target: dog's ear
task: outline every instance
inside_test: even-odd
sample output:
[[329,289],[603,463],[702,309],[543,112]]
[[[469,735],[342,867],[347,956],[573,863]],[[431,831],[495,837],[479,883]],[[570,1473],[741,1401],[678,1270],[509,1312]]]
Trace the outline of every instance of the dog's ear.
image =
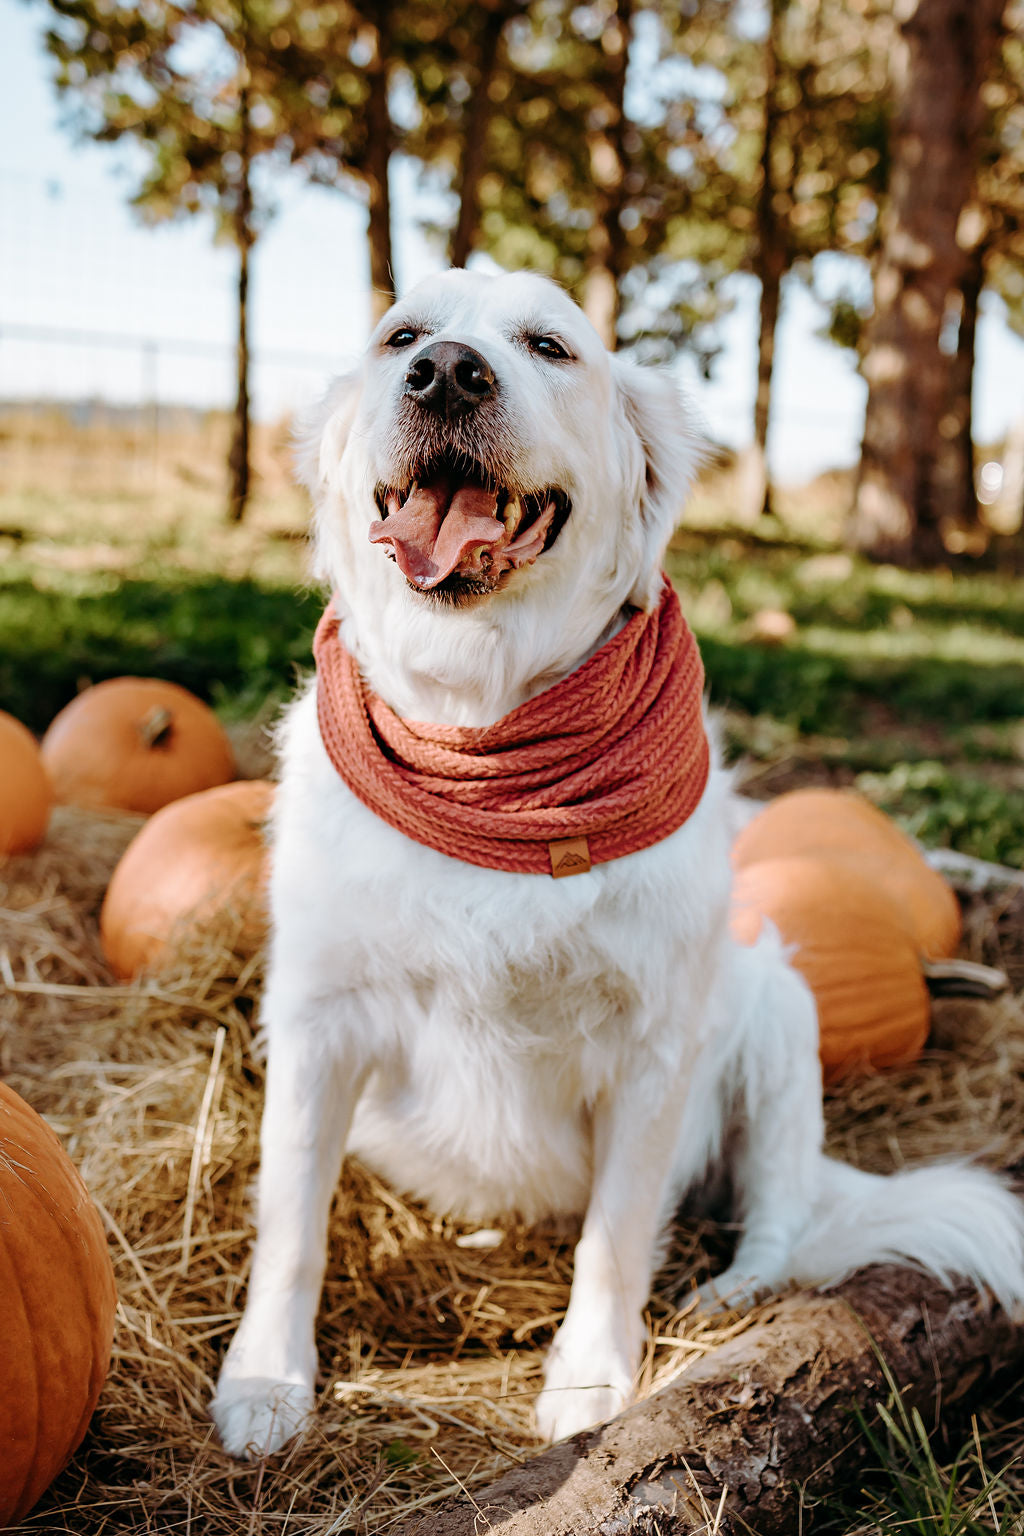
[[638,440],[645,470],[639,494],[639,513],[643,529],[643,567],[628,601],[648,610],[657,603],[660,593],[660,566],[666,545],[678,521],[695,475],[708,451],[694,413],[671,374],[660,368],[639,366],[618,354],[611,357],[613,379],[625,422]]
[[294,466],[297,480],[308,489],[316,500],[317,494],[327,479],[329,467],[340,461],[358,405],[361,377],[359,369],[333,379],[325,395],[297,415],[293,426]]

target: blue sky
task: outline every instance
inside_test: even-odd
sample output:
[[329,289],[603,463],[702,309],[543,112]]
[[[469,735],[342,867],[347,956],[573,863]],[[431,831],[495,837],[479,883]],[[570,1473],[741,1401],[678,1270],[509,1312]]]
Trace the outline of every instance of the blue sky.
[[[0,0],[0,398],[93,395],[134,402],[156,389],[161,400],[221,405],[230,399],[234,261],[231,249],[215,246],[205,219],[150,230],[140,224],[126,204],[129,183],[116,148],[79,144],[63,129],[40,40],[42,9]],[[256,249],[252,288],[255,408],[270,419],[304,402],[361,350],[369,325],[363,209],[343,193],[282,180],[272,188],[277,213]],[[856,461],[865,391],[849,356],[815,337],[823,316],[801,284],[788,287],[779,333],[770,453],[774,477],[783,482],[801,481],[826,468]],[[738,448],[750,439],[754,390],[757,284],[740,278],[735,288],[735,308],[722,327],[723,352],[707,385],[684,360],[680,367],[714,436]],[[1007,331],[995,299],[981,316],[975,409],[979,441],[995,440],[1024,409],[1024,343]],[[423,205],[408,166],[400,166],[394,180],[396,276],[401,290],[444,263],[416,226]]]

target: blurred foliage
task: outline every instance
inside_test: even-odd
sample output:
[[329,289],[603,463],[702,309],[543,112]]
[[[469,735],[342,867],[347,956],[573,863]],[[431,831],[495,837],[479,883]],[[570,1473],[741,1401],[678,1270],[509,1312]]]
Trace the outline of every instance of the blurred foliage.
[[[367,156],[368,26],[349,5],[286,0],[199,0],[185,7],[166,0],[111,4],[106,0],[44,0],[52,20],[46,37],[69,124],[80,134],[108,143],[127,137],[144,151],[134,204],[154,220],[211,211],[223,236],[233,239],[240,188],[250,165],[268,161],[300,163],[308,172],[358,176]],[[272,211],[265,201],[255,213],[253,233]]]
[[161,582],[153,579],[70,583],[72,590],[43,589],[30,580],[0,580],[0,699],[3,707],[39,732],[83,686],[120,675],[158,676],[182,684],[235,718],[254,712],[269,699],[287,697],[301,667],[309,663],[312,632],[323,605],[319,598],[251,581],[181,576]]
[[[228,238],[254,238],[271,213],[262,174],[251,181],[255,204],[240,236],[237,214],[249,166],[294,164],[305,174],[368,202],[374,285],[388,286],[387,165],[396,150],[412,160],[437,209],[435,232],[461,260],[469,249],[487,250],[500,264],[548,272],[582,298],[596,267],[604,266],[619,296],[618,339],[650,360],[689,347],[706,372],[716,356],[724,279],[738,270],[815,282],[817,256],[831,252],[875,260],[888,193],[891,157],[889,67],[898,26],[891,0],[369,0],[198,0],[36,0],[48,11],[56,81],[73,127],[102,141],[128,137],[144,152],[134,200],[146,217],[163,218],[209,209]],[[984,91],[986,126],[975,195],[962,228],[965,247],[983,246],[987,279],[1007,299],[1015,324],[1024,324],[1024,2],[1009,0],[999,58]],[[843,347],[862,347],[863,300],[847,292],[825,295],[833,314],[825,333]]]
[[[776,788],[802,782],[854,783],[921,840],[1020,867],[1024,857],[1024,581],[998,572],[911,572],[873,564],[826,547],[742,533],[682,530],[677,536],[667,563],[702,648],[712,705],[726,708],[725,737],[730,753],[763,765]],[[795,627],[784,641],[763,638],[759,620],[764,613],[789,615]]]
[[[996,570],[908,572],[869,563],[766,523],[763,530],[690,526],[678,532],[667,562],[702,648],[713,706],[725,710],[729,749],[787,782],[855,782],[925,840],[1014,863],[1024,851],[1024,580]],[[126,673],[169,677],[198,692],[231,718],[245,717],[290,694],[298,674],[310,668],[310,643],[323,598],[304,585],[307,554],[297,534],[303,515],[294,504],[257,504],[251,526],[226,528],[192,498],[148,506],[56,496],[0,504],[0,546],[0,704],[39,732],[83,684]],[[793,628],[780,641],[761,623],[765,614],[788,616]]]
[[903,827],[927,845],[941,844],[1016,868],[1024,868],[1024,785],[1007,788],[952,770],[940,761],[927,760],[901,764],[885,774],[861,773],[856,780],[857,787],[884,811],[897,815]]
[[983,92],[987,123],[975,201],[970,211],[969,232],[973,241],[981,245],[985,254],[986,280],[1007,302],[1010,322],[1019,334],[1024,334],[1024,0],[1011,0],[1004,15],[1002,43],[995,68]]
[[132,203],[145,219],[156,221],[210,212],[219,238],[233,242],[238,252],[237,323],[237,388],[228,516],[242,519],[250,493],[250,428],[247,305],[249,253],[272,212],[261,173],[267,165],[297,163],[310,175],[335,181],[345,176],[362,184],[370,208],[371,278],[390,300],[390,231],[387,196],[388,146],[378,124],[387,113],[380,27],[345,4],[292,0],[198,0],[183,6],[169,0],[44,0],[51,18],[45,41],[55,66],[55,83],[78,133],[101,142],[129,141],[135,153],[130,164],[137,177]]
[[[317,179],[359,195],[380,166],[370,103],[375,52],[386,43],[390,150],[398,149],[418,163],[424,184],[448,195],[448,226],[457,226],[461,200],[472,198],[475,243],[503,264],[547,271],[580,295],[603,222],[623,300],[623,340],[652,332],[666,350],[696,334],[697,351],[709,356],[720,281],[732,271],[757,268],[755,215],[766,113],[765,7],[747,0],[589,0],[376,0],[199,0],[185,8],[167,0],[42,0],[51,18],[48,40],[58,87],[76,131],[106,141],[129,136],[146,154],[134,201],[151,218],[210,209],[231,239],[240,183],[240,160],[297,165]],[[887,171],[884,92],[887,14],[859,0],[773,0],[783,11],[773,78],[772,204],[790,265],[826,249],[861,251],[870,243]],[[272,211],[257,198],[254,233]]]
[[[631,343],[643,332],[654,353],[691,343],[703,358],[713,354],[720,282],[732,271],[758,269],[760,245],[755,218],[769,88],[763,7],[727,0],[682,5],[538,0],[518,7],[495,0],[490,7],[439,6],[430,68],[409,67],[418,107],[402,146],[421,161],[430,182],[457,192],[475,89],[485,87],[490,98],[485,163],[479,186],[479,242],[500,264],[548,271],[579,297],[584,296],[596,225],[603,217],[617,224],[616,276],[621,292],[620,340]],[[785,0],[772,73],[771,202],[787,269],[825,250],[866,251],[873,240],[887,171],[884,78],[891,19],[844,0]],[[480,76],[473,13],[503,14],[502,46],[484,82]],[[624,34],[628,51],[625,97],[620,109],[615,60]],[[618,157],[613,201],[601,188],[601,168],[612,154]]]

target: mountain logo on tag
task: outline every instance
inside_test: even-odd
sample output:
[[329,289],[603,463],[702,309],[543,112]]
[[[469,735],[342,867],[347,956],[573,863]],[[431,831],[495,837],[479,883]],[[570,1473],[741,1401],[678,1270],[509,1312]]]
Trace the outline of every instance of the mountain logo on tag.
[[556,864],[556,873],[561,874],[576,870],[589,869],[589,862],[579,854],[567,853]]
[[557,879],[589,871],[592,867],[587,839],[577,838],[553,841],[549,843],[552,876]]

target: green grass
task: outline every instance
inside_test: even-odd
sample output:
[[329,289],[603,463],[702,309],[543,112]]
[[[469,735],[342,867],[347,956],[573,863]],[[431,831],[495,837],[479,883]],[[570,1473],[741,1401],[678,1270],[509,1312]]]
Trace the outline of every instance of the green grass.
[[122,674],[154,675],[180,682],[235,719],[255,712],[267,699],[284,697],[293,685],[297,669],[309,663],[311,635],[322,603],[306,583],[305,508],[294,498],[258,503],[242,528],[228,528],[214,498],[137,498],[115,495],[76,498],[39,493],[0,498],[0,705],[38,732],[86,684]]
[[[1024,717],[1024,581],[1011,577],[917,573],[873,566],[840,553],[809,553],[805,547],[686,532],[677,536],[668,563],[701,643],[715,701],[754,714],[767,714],[804,732],[858,734],[870,728],[881,709],[896,725],[977,725]],[[797,627],[782,646],[757,643],[756,614],[765,609],[788,612]]]
[[936,1432],[930,1433],[919,1411],[894,1393],[887,1404],[877,1405],[875,1418],[857,1413],[868,1461],[857,1492],[856,1506],[845,1501],[832,1504],[832,1515],[815,1528],[844,1536],[1021,1536],[1024,1531],[1024,1468],[1018,1446],[998,1462],[1000,1447],[997,1436],[983,1437],[977,1419],[972,1418],[969,1433],[944,1453],[936,1447],[942,1437]]
[[[777,775],[772,782],[853,782],[921,839],[1010,864],[1024,864],[1024,578],[995,571],[912,573],[868,565],[836,550],[786,537],[693,528],[676,536],[668,564],[702,647],[713,704],[724,707],[728,750]],[[297,536],[306,514],[295,497],[263,498],[242,528],[227,528],[214,497],[71,496],[40,492],[0,497],[0,705],[41,733],[58,709],[88,683],[127,672],[168,677],[194,690],[230,718],[244,718],[289,693],[298,671],[309,666],[311,637],[322,599],[306,585],[306,551]],[[895,1398],[865,1430],[870,1461],[856,1510],[832,1511],[827,1528],[847,1535],[1024,1536],[1024,1479],[1009,1447],[1001,1459],[999,1435],[973,1432],[948,1454],[935,1449],[920,1417]],[[766,608],[790,615],[793,632],[775,644],[760,638],[759,616]],[[409,1452],[396,1440],[386,1454],[399,1465]]]
[[[684,530],[674,539],[668,565],[701,644],[713,703],[729,709],[727,739],[733,751],[756,761],[813,760],[816,772],[858,787],[920,839],[1016,866],[1024,862],[1024,579],[996,572],[906,572],[853,559],[845,553],[785,540],[771,542],[750,534]],[[790,615],[794,628],[781,643],[759,639],[758,616],[766,609]]]
[[943,845],[1016,868],[1024,868],[1024,785],[1008,788],[964,771],[954,771],[938,760],[901,763],[886,773],[862,772],[856,777],[856,787],[882,809],[897,817],[908,831],[926,845]]
[[299,669],[309,664],[311,635],[322,605],[319,597],[293,588],[272,586],[245,578],[235,580],[174,574],[164,581],[125,579],[40,590],[29,578],[0,578],[0,705],[37,731],[43,731],[51,718],[85,684],[124,674],[159,676],[183,684],[233,718],[255,713],[268,698],[283,697],[293,685]]
[[[779,535],[691,528],[676,535],[668,564],[702,648],[713,702],[726,709],[730,750],[763,764],[793,763],[793,782],[809,761],[817,774],[858,785],[924,840],[1014,864],[1024,856],[1024,579],[987,570],[967,574],[904,572],[852,559],[841,551]],[[164,676],[187,686],[235,719],[286,696],[310,660],[310,641],[322,599],[307,586],[303,506],[295,496],[262,497],[241,529],[228,527],[213,496],[60,495],[40,491],[0,497],[0,705],[39,731],[87,683],[126,673]],[[794,628],[781,643],[759,638],[759,616],[766,608],[790,615]]]

